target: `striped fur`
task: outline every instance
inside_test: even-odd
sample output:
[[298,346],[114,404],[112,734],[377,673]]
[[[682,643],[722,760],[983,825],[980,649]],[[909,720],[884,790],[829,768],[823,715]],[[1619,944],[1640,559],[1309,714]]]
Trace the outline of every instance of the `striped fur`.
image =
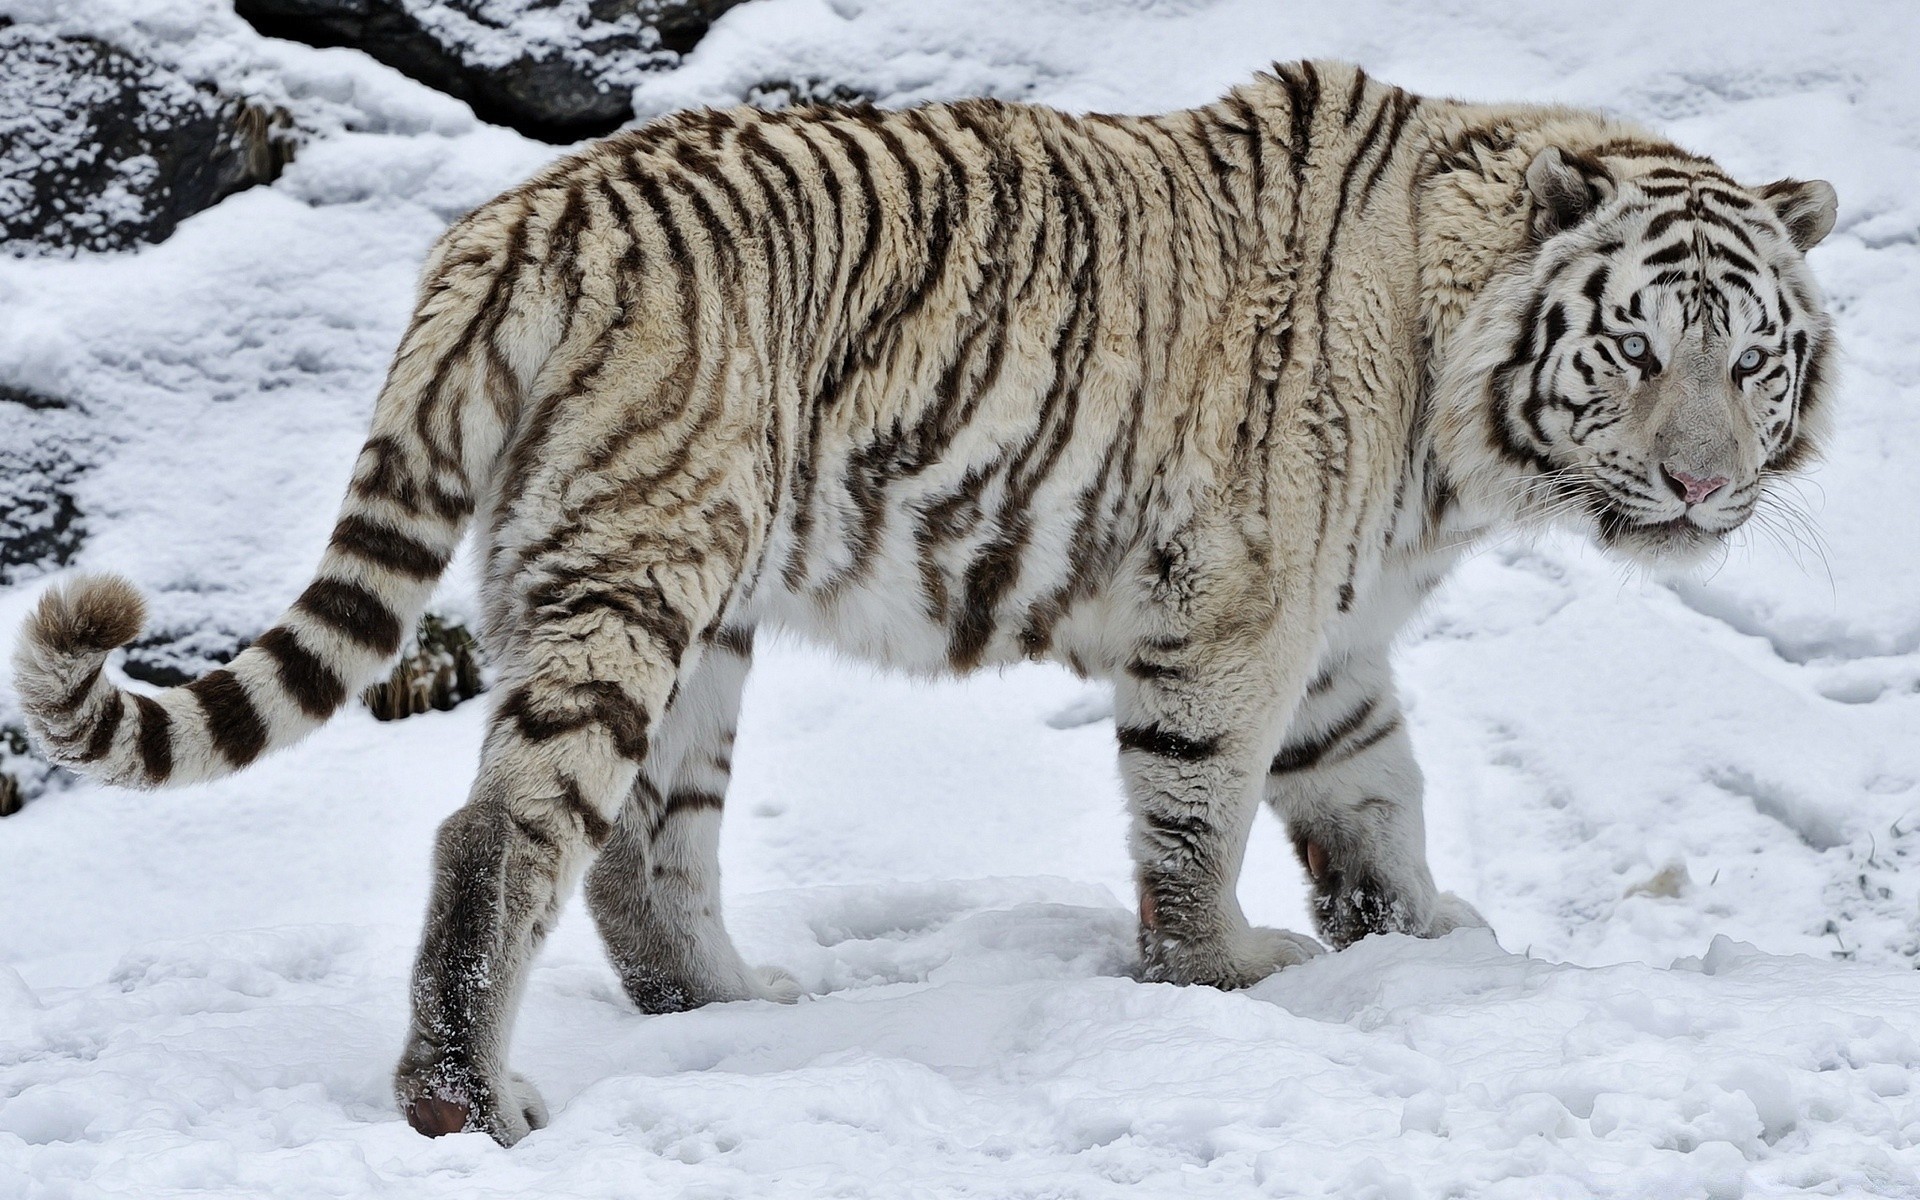
[[[1288,64],[1204,108],[1153,117],[1084,116],[981,100],[888,113],[869,108],[688,112],[600,142],[465,218],[438,245],[317,578],[283,621],[220,672],[153,697],[126,695],[100,669],[109,650],[139,629],[138,599],[118,581],[84,580],[49,596],[23,639],[19,679],[37,737],[61,762],[136,787],[214,777],[300,737],[379,671],[471,520],[484,552],[488,650],[501,675],[473,798],[442,827],[398,1095],[416,1129],[480,1128],[509,1143],[544,1118],[538,1096],[504,1059],[525,963],[587,866],[588,901],[630,995],[647,1011],[796,992],[789,977],[742,963],[720,920],[716,849],[735,715],[757,625],[786,626],[895,667],[935,673],[1046,657],[1112,680],[1140,891],[1143,977],[1239,987],[1321,949],[1310,937],[1249,927],[1233,895],[1248,826],[1263,794],[1285,820],[1314,882],[1319,930],[1338,945],[1376,929],[1435,934],[1480,918],[1434,886],[1424,861],[1419,772],[1393,697],[1385,647],[1467,544],[1499,525],[1573,520],[1629,554],[1673,558],[1709,545],[1744,518],[1771,475],[1803,460],[1824,414],[1830,334],[1801,254],[1832,225],[1831,189],[1787,182],[1754,192],[1647,132],[1585,112],[1424,100],[1339,64]],[[1669,481],[1723,469],[1732,480],[1711,503],[1676,505]],[[1636,330],[1665,369],[1618,360]],[[1765,369],[1725,369],[1759,343]]]

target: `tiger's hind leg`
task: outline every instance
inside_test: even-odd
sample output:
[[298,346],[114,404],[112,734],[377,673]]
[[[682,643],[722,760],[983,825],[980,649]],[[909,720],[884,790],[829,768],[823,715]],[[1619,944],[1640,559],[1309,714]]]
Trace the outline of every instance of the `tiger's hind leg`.
[[427,921],[413,975],[411,1029],[394,1081],[400,1106],[415,1129],[431,1135],[473,1128],[509,1145],[540,1124],[545,1113],[530,1085],[507,1069],[507,1046],[531,957],[558,917],[562,902],[598,850],[610,841],[651,746],[693,637],[712,624],[741,581],[748,538],[720,536],[727,520],[707,506],[721,504],[741,512],[740,498],[718,484],[699,493],[706,503],[664,505],[625,513],[626,527],[646,530],[645,539],[602,536],[591,522],[569,537],[549,535],[526,552],[495,548],[514,568],[493,573],[513,614],[480,767],[469,801],[439,829]]
[[648,714],[658,702],[644,673],[623,669],[605,637],[585,639],[597,649],[578,656],[535,652],[502,680],[470,799],[442,824],[437,834],[427,921],[413,971],[411,1028],[395,1078],[396,1097],[410,1125],[430,1135],[477,1129],[509,1145],[544,1123],[544,1107],[528,1082],[508,1070],[508,1041],[532,957],[558,918],[563,901],[591,856],[610,836],[614,818],[646,752]]
[[1427,863],[1422,805],[1423,778],[1402,719],[1383,649],[1353,656],[1311,683],[1269,771],[1266,799],[1286,823],[1295,851],[1309,875],[1315,921],[1321,936],[1339,949],[1371,933],[1397,932],[1435,938],[1460,927],[1484,927],[1487,923],[1473,907],[1453,894],[1438,891]]
[[586,877],[587,903],[628,995],[644,1013],[681,1011],[707,1003],[745,999],[795,1000],[800,988],[784,971],[747,966],[735,948],[722,920],[718,841],[740,699],[750,664],[751,631],[723,627],[711,641],[659,725],[650,755],[626,802],[612,836]]

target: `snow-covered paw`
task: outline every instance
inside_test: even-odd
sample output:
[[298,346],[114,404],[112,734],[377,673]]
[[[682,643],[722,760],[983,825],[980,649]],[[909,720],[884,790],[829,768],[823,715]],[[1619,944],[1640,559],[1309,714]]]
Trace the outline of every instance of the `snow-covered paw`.
[[782,968],[773,966],[758,966],[750,969],[758,985],[758,998],[789,1004],[796,1002],[806,992],[798,980],[789,972]]
[[503,1146],[512,1146],[533,1130],[546,1126],[550,1114],[540,1093],[526,1077],[515,1072],[504,1085],[489,1086],[478,1082],[455,1086],[440,1078],[432,1082],[403,1075],[396,1078],[396,1096],[403,1115],[413,1129],[426,1136],[435,1137],[461,1132],[484,1132]]
[[548,1108],[540,1092],[526,1076],[516,1072],[511,1075],[511,1091],[513,1107],[519,1112],[529,1131],[545,1128],[549,1122],[550,1116]]
[[1490,928],[1489,923],[1475,908],[1454,893],[1446,892],[1438,896],[1432,915],[1421,935],[1428,938],[1441,937],[1459,928]]
[[1309,936],[1282,929],[1252,926],[1247,932],[1241,954],[1242,970],[1250,975],[1249,984],[1286,967],[1294,966],[1326,953],[1326,948],[1317,940]]
[[1253,926],[1229,938],[1186,943],[1176,942],[1149,930],[1143,932],[1144,959],[1141,976],[1144,981],[1207,985],[1229,990],[1247,987],[1288,966],[1297,965],[1326,952],[1324,947],[1312,937],[1280,929]]

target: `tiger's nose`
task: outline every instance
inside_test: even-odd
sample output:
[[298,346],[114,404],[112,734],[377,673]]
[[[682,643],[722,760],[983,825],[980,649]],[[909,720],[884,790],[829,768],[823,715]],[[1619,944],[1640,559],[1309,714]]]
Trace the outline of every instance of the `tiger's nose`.
[[1663,475],[1670,489],[1689,506],[1700,503],[1729,482],[1728,477],[1720,475],[1706,477],[1696,476],[1669,463],[1662,466]]

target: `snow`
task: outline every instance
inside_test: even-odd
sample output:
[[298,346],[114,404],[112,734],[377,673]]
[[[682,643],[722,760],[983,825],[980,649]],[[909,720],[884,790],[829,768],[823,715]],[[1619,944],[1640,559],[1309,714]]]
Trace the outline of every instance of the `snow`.
[[[576,903],[534,970],[514,1055],[554,1108],[554,1123],[509,1152],[476,1135],[421,1140],[397,1118],[388,1093],[434,825],[464,797],[482,732],[482,704],[384,726],[352,710],[304,745],[223,783],[152,796],[75,785],[0,823],[0,1196],[1097,1196],[1120,1195],[1559,1196],[1920,1195],[1920,471],[1920,199],[1919,24],[1905,3],[1612,4],[1576,20],[1562,4],[1153,0],[756,0],[726,14],[681,69],[640,79],[639,111],[732,101],[766,86],[852,87],[892,104],[968,93],[1134,111],[1200,102],[1274,58],[1332,53],[1425,92],[1599,105],[1651,122],[1754,182],[1789,174],[1831,178],[1843,201],[1839,229],[1812,257],[1837,312],[1848,365],[1830,462],[1799,486],[1804,518],[1754,535],[1696,580],[1645,579],[1568,540],[1496,545],[1462,569],[1405,640],[1399,668],[1427,786],[1434,872],[1489,917],[1500,938],[1372,939],[1233,995],[1131,982],[1132,913],[1109,710],[1100,690],[1039,666],[961,681],[909,682],[777,641],[758,655],[722,840],[730,924],[749,959],[787,966],[814,995],[796,1005],[738,1004],[655,1018],[631,1010]],[[0,383],[71,407],[8,412],[5,430],[51,428],[87,465],[71,483],[88,531],[77,562],[128,572],[155,597],[153,629],[240,636],[267,623],[311,571],[409,301],[417,262],[445,223],[554,155],[355,54],[262,40],[215,0],[0,0],[0,17],[108,38],[198,81],[291,110],[312,136],[279,182],[235,196],[138,253],[0,262]],[[1305,929],[1301,879],[1275,821],[1261,818],[1242,881],[1253,919]],[[45,578],[0,586],[2,653]],[[471,603],[472,569],[458,563],[435,606],[457,614]]]

